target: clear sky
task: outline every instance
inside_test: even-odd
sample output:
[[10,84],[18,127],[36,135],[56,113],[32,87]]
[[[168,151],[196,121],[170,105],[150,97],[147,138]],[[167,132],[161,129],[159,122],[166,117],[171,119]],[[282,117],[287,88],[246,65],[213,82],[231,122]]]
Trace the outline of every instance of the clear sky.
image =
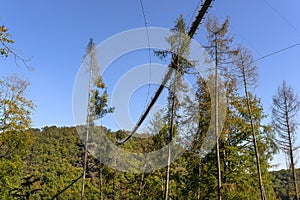
[[[0,76],[16,73],[25,76],[31,83],[27,93],[28,98],[32,99],[37,106],[33,115],[34,127],[42,127],[46,125],[69,126],[74,125],[72,110],[72,93],[77,71],[81,63],[89,38],[93,36],[95,43],[100,43],[111,36],[120,32],[135,28],[144,27],[144,21],[139,0],[111,0],[107,1],[99,0],[55,0],[51,1],[29,0],[24,1],[10,0],[1,2],[0,24],[7,26],[15,42],[14,47],[21,51],[23,57],[32,57],[30,64],[36,69],[31,73],[22,66],[16,68],[12,58],[0,61]],[[259,58],[270,53],[300,42],[300,1],[294,0],[287,1],[281,0],[216,0],[209,11],[209,15],[216,16],[221,20],[228,15],[230,19],[230,32],[237,42],[251,49],[255,58]],[[300,72],[300,45],[293,48],[261,60],[257,62],[260,75],[259,85],[255,92],[262,100],[266,114],[270,114],[270,108],[272,100],[272,96],[284,78],[300,96],[299,76]],[[143,0],[148,26],[168,28],[172,27],[176,19],[181,13],[189,24],[194,12],[201,1],[191,0]],[[195,38],[201,45],[206,43],[203,33],[204,26],[202,25]],[[132,60],[131,67],[147,61],[148,57],[140,58],[137,53],[136,63]],[[278,162],[285,163],[283,156],[276,158]]]

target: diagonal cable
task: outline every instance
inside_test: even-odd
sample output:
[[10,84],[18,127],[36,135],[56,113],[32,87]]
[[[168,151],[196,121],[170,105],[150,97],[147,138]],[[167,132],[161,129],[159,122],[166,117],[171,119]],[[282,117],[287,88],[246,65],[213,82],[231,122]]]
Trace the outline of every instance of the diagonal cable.
[[[140,118],[131,132],[123,140],[119,140],[118,139],[117,144],[122,144],[124,143],[132,137],[132,136],[137,130],[143,122],[149,113],[152,107],[155,103],[160,95],[164,88],[164,86],[170,78],[172,74],[173,70],[172,66],[174,62],[175,64],[177,60],[172,60],[170,64],[169,63],[169,68],[162,82],[155,93],[150,102],[147,108],[141,116]],[[190,29],[188,33],[189,38],[193,38],[194,35],[206,13],[211,4],[213,0],[206,0],[199,11],[199,12]],[[175,56],[175,59],[177,57],[179,56]]]

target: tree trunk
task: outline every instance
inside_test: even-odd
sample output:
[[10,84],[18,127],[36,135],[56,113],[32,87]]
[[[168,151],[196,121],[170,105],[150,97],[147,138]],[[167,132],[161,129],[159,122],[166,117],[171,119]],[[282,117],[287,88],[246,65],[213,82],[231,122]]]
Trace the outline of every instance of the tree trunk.
[[112,200],[115,200],[115,186],[116,172],[116,168],[113,175],[113,179],[112,192]]
[[[291,165],[293,177],[293,181],[295,196],[296,196],[296,200],[299,200],[298,189],[297,184],[297,180],[295,167],[294,162],[293,151],[292,146],[290,148],[290,149]],[[289,135],[289,139],[290,145],[292,145],[292,141],[291,140],[290,133]]]
[[247,85],[246,76],[244,66],[242,66],[242,71],[244,87],[246,98],[248,112],[250,119],[251,128],[253,140],[253,143],[255,152],[257,171],[259,180],[259,184],[261,197],[262,200],[266,200],[265,192],[264,189],[262,179],[260,164],[260,158],[257,145],[256,134],[254,124],[250,102]]
[[103,200],[103,181],[102,170],[102,166],[103,166],[101,161],[101,157],[100,156],[99,171],[99,178],[100,192],[100,200]]
[[139,189],[139,191],[138,196],[140,200],[142,196],[142,191],[144,187],[144,182],[145,174],[147,163],[147,156],[145,159],[145,163],[143,168],[143,172],[142,172],[140,184]]
[[[174,88],[172,99],[171,116],[169,133],[168,142],[168,155],[167,162],[166,179],[165,194],[165,198],[163,199],[167,200],[169,195],[169,184],[170,174],[171,156],[171,144],[174,132],[174,120],[176,113],[176,93],[177,71],[175,71],[174,85],[173,89]],[[177,61],[178,63],[178,59],[177,57]]]
[[275,129],[278,135],[277,140],[278,145],[287,156],[290,160],[290,165],[289,167],[292,173],[293,185],[294,194],[293,192],[294,199],[299,200],[299,196],[297,184],[297,180],[294,159],[294,148],[293,148],[295,137],[295,133],[297,126],[296,120],[297,114],[300,108],[300,101],[290,86],[287,86],[284,80],[282,86],[278,87],[277,94],[273,97],[272,118],[272,122]]
[[293,180],[294,189],[296,200],[299,200],[298,189],[297,185],[297,181],[295,167],[294,163],[293,148],[291,132],[289,116],[288,109],[287,101],[286,100],[286,95],[285,97],[285,105],[286,114],[285,112],[287,127],[288,134],[289,146],[289,151],[291,163],[292,176]]
[[88,93],[88,98],[87,115],[87,126],[86,130],[85,145],[84,162],[83,172],[82,183],[81,200],[85,199],[84,198],[85,188],[85,182],[87,166],[88,148],[89,131],[90,127],[90,101],[89,103],[90,97],[90,93],[92,81],[92,68],[93,64],[91,60],[91,62],[89,74],[89,78]]
[[198,173],[198,187],[197,196],[197,200],[200,200],[200,190],[201,192],[200,187],[200,179],[201,175],[200,177],[201,173],[201,165],[199,160]]
[[221,167],[220,162],[219,143],[219,133],[218,114],[218,92],[218,54],[218,50],[217,37],[215,32],[215,82],[214,86],[215,92],[215,114],[215,129],[216,147],[217,166],[218,172],[218,200],[220,200],[222,199],[221,186],[222,188],[221,175]]
[[170,176],[169,178],[170,174],[170,166],[171,150],[171,145],[169,141],[168,148],[168,156],[167,163],[166,178],[165,191],[165,195],[164,200],[167,200],[169,195],[169,182]]

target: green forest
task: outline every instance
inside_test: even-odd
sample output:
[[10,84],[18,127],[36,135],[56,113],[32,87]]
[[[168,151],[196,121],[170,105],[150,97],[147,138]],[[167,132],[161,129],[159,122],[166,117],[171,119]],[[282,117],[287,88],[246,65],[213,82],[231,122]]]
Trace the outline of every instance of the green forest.
[[[0,78],[0,199],[6,200],[15,199],[111,199],[115,200],[128,199],[197,199],[252,200],[299,199],[300,171],[296,166],[298,160],[296,138],[298,123],[297,118],[300,107],[300,100],[291,86],[284,79],[272,97],[271,116],[267,115],[260,99],[255,92],[259,75],[256,63],[251,50],[237,43],[230,33],[230,18],[222,20],[210,16],[205,20],[206,40],[205,49],[210,58],[204,62],[211,63],[207,78],[198,74],[195,68],[197,61],[189,59],[191,39],[197,28],[193,28],[199,21],[195,20],[190,30],[181,14],[175,21],[171,34],[166,39],[170,47],[163,50],[153,50],[152,54],[163,62],[169,62],[168,71],[165,78],[170,87],[162,89],[168,94],[164,107],[160,109],[150,121],[150,128],[148,133],[139,133],[139,123],[134,131],[121,129],[114,132],[104,124],[99,125],[99,120],[115,112],[115,108],[109,104],[111,97],[101,74],[97,56],[97,47],[92,37],[86,47],[86,51],[82,52],[89,76],[88,85],[87,110],[84,124],[69,127],[47,126],[40,128],[33,127],[32,114],[36,108],[35,102],[26,97],[26,92],[31,83],[18,75],[12,75]],[[23,63],[22,67],[29,69],[30,63],[9,46],[14,43],[13,36],[9,32],[8,25],[1,25],[0,30],[0,58],[13,57]],[[273,172],[272,160],[281,151],[286,156],[287,168]],[[193,88],[195,96],[186,96],[180,100],[178,96],[188,90],[184,82],[184,76],[192,76],[195,81]],[[152,152],[157,152],[161,149],[166,149],[166,154],[157,159],[163,161],[163,167],[156,167],[154,161],[147,157]],[[115,148],[128,153],[135,153],[132,159],[117,153],[109,154]],[[146,158],[141,171],[135,168],[142,158]],[[141,137],[130,137],[134,134]],[[175,155],[181,150],[181,155]],[[159,90],[155,93],[160,95]]]
[[[84,146],[79,137],[75,127],[57,127],[53,126],[40,129],[30,129],[23,133],[22,139],[28,139],[28,143],[15,153],[5,157],[1,157],[1,199],[79,199],[81,188],[82,168],[83,164]],[[86,181],[86,199],[100,199],[100,194],[105,199],[162,199],[164,194],[164,179],[166,171],[165,169],[158,170],[144,175],[144,179],[142,180],[143,174],[135,174],[119,171],[101,164],[92,157],[88,157],[88,169]],[[198,157],[187,151],[183,156],[171,165],[170,184],[170,199],[212,199],[216,198],[217,176],[217,171],[215,165],[216,162],[213,150],[204,160],[200,162]],[[260,199],[255,169],[252,173],[245,173],[246,168],[255,168],[253,164],[248,167],[246,163],[237,165],[240,157],[236,155],[232,159],[232,165],[228,167],[224,165],[222,169],[223,174],[222,178],[224,187],[224,199]],[[292,175],[288,170],[269,172],[265,170],[263,173],[263,179],[266,185],[266,193],[270,199],[288,199],[293,194]],[[143,150],[143,144],[138,140],[132,141],[123,148],[134,148],[141,151]],[[126,134],[121,131],[115,132],[102,128],[109,138],[113,140],[117,134]],[[155,148],[155,140],[162,136],[157,135],[148,142]],[[99,175],[100,169],[102,172],[102,190],[100,193],[100,186]],[[227,148],[234,149],[234,147],[228,147]]]

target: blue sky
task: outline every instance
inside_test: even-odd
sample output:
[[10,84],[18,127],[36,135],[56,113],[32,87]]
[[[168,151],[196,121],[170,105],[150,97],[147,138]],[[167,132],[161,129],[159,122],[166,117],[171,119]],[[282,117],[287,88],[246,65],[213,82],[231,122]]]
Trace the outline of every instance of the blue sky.
[[[107,1],[99,0],[82,0],[48,1],[30,0],[24,1],[10,0],[1,2],[0,24],[7,26],[15,41],[14,47],[20,51],[24,57],[32,57],[30,64],[36,69],[31,73],[22,66],[16,67],[12,58],[0,61],[0,76],[16,73],[25,77],[32,83],[26,95],[34,101],[37,107],[33,115],[34,127],[41,127],[46,125],[69,126],[74,125],[72,110],[72,97],[73,85],[87,45],[89,38],[93,36],[95,43],[100,43],[111,36],[120,32],[135,28],[144,27],[144,22],[139,0],[111,0]],[[294,0],[287,2],[283,0],[228,0],[224,1],[216,0],[208,13],[223,20],[226,15],[230,17],[230,32],[237,42],[251,49],[255,58],[259,58],[263,56],[296,43],[300,42],[300,1]],[[296,47],[257,62],[260,75],[259,85],[256,91],[257,95],[262,98],[262,102],[265,108],[265,112],[269,114],[273,95],[280,83],[285,79],[300,96],[299,76],[300,72],[300,45]],[[187,22],[191,21],[195,9],[199,4],[200,0],[181,0],[173,1],[143,0],[148,26],[168,28],[172,27],[176,18],[182,13]],[[202,26],[195,37],[198,42],[205,44],[204,26]],[[150,58],[140,58],[138,53],[136,60],[129,64],[133,66],[147,62]],[[278,161],[285,163],[281,156]]]

